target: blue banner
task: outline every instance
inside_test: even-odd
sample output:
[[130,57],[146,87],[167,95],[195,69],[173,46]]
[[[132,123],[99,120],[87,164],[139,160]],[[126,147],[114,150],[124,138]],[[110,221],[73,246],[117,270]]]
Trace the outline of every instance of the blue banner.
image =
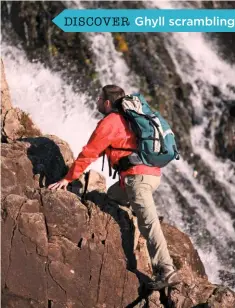
[[54,23],[65,32],[235,32],[235,9],[66,9],[53,19]]

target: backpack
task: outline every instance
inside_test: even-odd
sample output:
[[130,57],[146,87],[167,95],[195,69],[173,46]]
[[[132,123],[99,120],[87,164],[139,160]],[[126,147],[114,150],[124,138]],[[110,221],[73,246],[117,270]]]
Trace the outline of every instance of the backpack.
[[135,94],[131,95],[128,95],[116,101],[114,111],[120,113],[128,122],[132,131],[134,132],[137,138],[137,149],[124,149],[111,147],[112,150],[121,150],[132,151],[133,153],[120,159],[117,166],[113,166],[116,171],[124,171],[135,165],[143,164],[148,166],[161,167],[161,168],[165,166],[174,159],[179,160],[179,152],[178,152],[174,134],[168,122],[161,116],[159,112],[153,112],[143,96],[140,94]]

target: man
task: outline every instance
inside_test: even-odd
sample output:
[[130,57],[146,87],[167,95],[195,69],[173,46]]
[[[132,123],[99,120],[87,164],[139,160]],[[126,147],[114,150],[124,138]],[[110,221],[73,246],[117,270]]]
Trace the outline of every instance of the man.
[[[176,284],[178,279],[178,275],[174,268],[173,263],[168,251],[167,244],[162,231],[154,202],[152,193],[160,185],[161,171],[159,167],[150,167],[144,164],[133,166],[125,171],[120,171],[121,183],[121,188],[117,183],[109,188],[108,193],[109,198],[117,201],[121,204],[125,204],[129,201],[132,208],[136,215],[140,232],[144,236],[147,241],[147,245],[152,265],[153,273],[157,277],[149,287],[153,289],[160,289],[166,286]],[[127,122],[119,113],[112,112],[115,106],[115,101],[125,96],[124,90],[115,85],[106,85],[102,90],[97,103],[97,109],[105,116],[98,124],[87,144],[80,153],[67,174],[65,178],[56,183],[50,185],[49,189],[66,189],[68,183],[80,177],[84,170],[93,162],[105,151],[106,154],[112,166],[118,165],[119,159],[132,153],[126,149],[133,149],[137,148],[136,139]]]

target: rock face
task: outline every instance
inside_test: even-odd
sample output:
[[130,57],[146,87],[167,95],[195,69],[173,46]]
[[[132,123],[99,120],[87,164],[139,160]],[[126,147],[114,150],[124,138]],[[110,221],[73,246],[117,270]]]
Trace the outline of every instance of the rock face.
[[[20,176],[15,179],[15,185],[11,186],[9,182],[3,182],[2,223],[2,257],[4,261],[2,269],[2,307],[59,307],[113,307],[125,307],[137,300],[137,307],[143,307],[146,301],[150,301],[150,307],[160,307],[167,300],[161,298],[159,293],[148,294],[144,293],[143,282],[147,280],[150,273],[150,267],[147,261],[145,242],[135,230],[135,218],[129,210],[119,206],[109,205],[98,175],[91,173],[91,185],[88,189],[89,193],[89,199],[96,200],[97,205],[90,200],[84,206],[77,195],[65,191],[52,192],[45,188],[39,188],[39,183],[33,178],[32,163],[18,141],[14,144],[3,144],[3,148],[7,146],[11,148],[11,155],[9,159],[17,158],[18,164],[17,173],[15,168],[9,165],[3,169],[2,178],[8,177],[7,170]],[[170,252],[175,264],[179,269],[184,282],[179,289],[173,290],[167,301],[173,301],[177,307],[189,307],[208,302],[224,301],[223,307],[233,307],[235,296],[229,289],[222,289],[209,283],[205,274],[204,268],[188,237],[174,227],[163,223],[163,230],[168,242]],[[137,267],[136,274],[127,269],[127,264]],[[95,183],[98,177],[97,189],[94,193]],[[134,251],[134,241],[136,246]]]
[[53,2],[30,2],[24,1],[12,3],[3,0],[2,5],[2,18],[7,25],[8,21],[12,24],[14,29],[13,34],[16,40],[18,39],[23,42],[27,54],[31,60],[41,61],[45,61],[46,66],[56,71],[60,68],[64,70],[63,76],[70,80],[75,80],[75,88],[79,87],[80,91],[88,91],[100,85],[95,76],[95,72],[90,45],[87,44],[83,33],[66,33],[60,30],[51,20],[66,8],[66,2],[59,1]]
[[2,143],[2,198],[4,199],[10,192],[16,192],[20,195],[24,194],[25,188],[27,186],[36,188],[46,186],[62,178],[66,173],[68,169],[65,163],[70,164],[73,160],[73,156],[71,150],[67,146],[66,142],[63,141],[56,137],[55,139],[60,142],[56,144],[53,140],[53,136],[50,136],[51,139],[45,136],[46,137],[28,138],[27,141],[18,141],[12,144]]
[[235,162],[235,102],[232,102],[229,107],[224,113],[219,124],[219,126],[216,131],[216,141],[215,146],[216,154],[226,159],[230,159]]
[[3,209],[5,216],[3,223],[3,257],[5,261],[3,275],[3,307],[18,307],[17,304],[11,306],[12,298],[26,299],[33,299],[39,307],[100,307],[105,304],[109,307],[125,306],[129,302],[135,299],[137,295],[138,281],[134,274],[126,270],[124,254],[121,248],[121,238],[118,225],[112,220],[108,214],[103,213],[94,206],[89,215],[86,208],[75,195],[68,192],[62,192],[52,193],[46,190],[37,190],[29,188],[24,197],[10,193],[3,203]]
[[1,59],[1,116],[4,118],[5,115],[8,110],[12,108],[10,97],[10,95],[7,82],[5,76],[3,61]]
[[[211,37],[218,45],[220,49],[220,52],[229,62],[234,63],[235,61],[235,48],[234,37],[234,33],[230,32],[225,32],[223,33],[217,32],[213,33],[208,33],[207,35]],[[204,8],[210,8],[221,9],[219,8],[228,9],[235,9],[235,5],[234,1],[206,1],[204,2],[199,2],[203,9]]]
[[[210,284],[208,280],[202,263],[189,238],[176,228],[164,223],[162,225],[175,266],[179,269],[183,282],[176,288],[171,290],[168,297],[162,292],[148,293],[144,286],[151,272],[145,241],[139,234],[135,218],[129,208],[110,203],[105,193],[105,182],[102,176],[93,171],[89,174],[87,201],[83,204],[79,198],[82,190],[75,194],[76,188],[83,188],[87,175],[70,186],[69,191],[49,191],[46,186],[64,176],[73,160],[73,155],[67,144],[54,136],[39,136],[35,135],[19,140],[2,143],[2,207],[1,211],[2,225],[2,308],[60,308],[140,307],[160,308],[164,307],[187,308],[195,307],[231,308],[235,307],[235,295],[230,289]],[[3,100],[7,99],[3,94]]]
[[36,127],[30,118],[29,115],[22,111],[18,108],[13,108],[11,104],[10,95],[4,71],[3,61],[1,59],[1,128],[1,138],[3,142],[11,142],[24,137],[31,136],[40,136],[41,134],[40,130]]

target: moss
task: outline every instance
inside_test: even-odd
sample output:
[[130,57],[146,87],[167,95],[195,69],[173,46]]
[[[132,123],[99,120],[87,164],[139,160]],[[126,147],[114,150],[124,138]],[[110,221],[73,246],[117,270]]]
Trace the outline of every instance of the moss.
[[91,79],[94,80],[98,78],[98,74],[95,72],[91,74]]
[[117,34],[114,35],[114,37],[116,45],[117,50],[124,53],[129,51],[128,45],[123,35],[117,33]]
[[55,45],[49,45],[48,50],[49,48],[49,53],[53,56],[57,56],[58,54],[58,50]]
[[86,58],[85,61],[86,64],[89,65],[91,64],[91,60],[88,58]]
[[[25,50],[30,61],[36,61],[43,62],[45,66],[55,71],[62,71],[62,77],[67,84],[72,84],[73,90],[82,92],[88,91],[91,96],[96,95],[96,88],[101,86],[99,80],[95,78],[91,80],[90,76],[95,72],[95,60],[91,46],[84,33],[63,32],[59,27],[52,23],[52,19],[62,12],[66,7],[64,3],[60,1],[13,1],[11,7],[11,11],[9,19],[13,31],[17,33],[21,41],[21,45]],[[5,35],[8,36],[8,32],[7,27],[4,27]]]
[[41,133],[39,129],[35,128],[35,127],[31,119],[27,113],[23,112],[22,113],[19,120],[21,125],[20,129],[18,131],[18,135],[21,135],[19,136],[24,137],[41,136]]

